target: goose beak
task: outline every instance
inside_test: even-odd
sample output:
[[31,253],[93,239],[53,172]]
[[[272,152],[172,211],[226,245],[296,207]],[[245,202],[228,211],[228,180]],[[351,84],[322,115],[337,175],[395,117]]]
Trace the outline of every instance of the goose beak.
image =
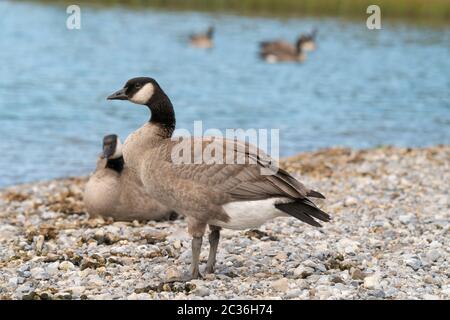
[[128,100],[128,96],[126,94],[126,88],[123,88],[119,90],[112,94],[107,97],[107,100]]

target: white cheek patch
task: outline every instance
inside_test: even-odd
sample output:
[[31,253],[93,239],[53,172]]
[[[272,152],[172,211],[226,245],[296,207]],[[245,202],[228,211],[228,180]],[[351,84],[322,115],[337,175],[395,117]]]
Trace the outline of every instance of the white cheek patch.
[[154,87],[152,83],[146,83],[140,90],[136,92],[130,100],[131,101],[137,104],[145,104],[149,101],[152,96],[154,92]]
[[122,145],[119,139],[117,139],[116,148],[114,154],[109,158],[112,159],[116,159],[122,156],[123,154],[122,149]]

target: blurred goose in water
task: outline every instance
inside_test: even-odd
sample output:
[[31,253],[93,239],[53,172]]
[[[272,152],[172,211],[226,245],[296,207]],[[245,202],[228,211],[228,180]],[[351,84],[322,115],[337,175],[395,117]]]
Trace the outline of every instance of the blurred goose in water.
[[285,62],[291,61],[292,62],[303,62],[306,58],[303,48],[303,43],[304,41],[301,36],[297,41],[295,45],[283,40],[268,41],[260,43],[260,57],[264,60],[270,63]]
[[145,194],[143,187],[139,180],[133,175],[131,170],[125,165],[122,153],[122,145],[117,135],[109,135],[104,137],[103,142],[103,152],[97,162],[96,170],[90,178],[86,185],[84,195],[84,202],[89,214],[96,216],[110,217],[120,221],[147,220],[165,220],[172,218],[176,215],[158,202]]
[[[123,148],[125,163],[136,172],[143,183],[147,195],[152,195],[169,208],[187,217],[188,230],[192,237],[192,259],[191,272],[188,278],[199,278],[199,259],[203,236],[208,225],[211,231],[209,236],[210,250],[206,268],[206,273],[212,273],[214,269],[221,228],[226,228],[240,230],[258,227],[266,221],[279,216],[291,216],[318,228],[320,224],[315,220],[330,221],[330,216],[318,208],[309,197],[324,198],[322,194],[306,187],[287,172],[273,166],[274,161],[260,150],[247,143],[219,138],[197,138],[171,139],[175,126],[175,114],[171,101],[156,81],[151,78],[141,77],[129,80],[123,88],[109,96],[109,100],[128,100],[134,103],[147,106],[151,112],[150,120],[126,139]],[[215,159],[197,159],[198,155],[213,154],[212,149],[215,155],[222,154],[219,161],[207,161]],[[189,160],[180,162],[173,155],[180,155],[180,151]]]
[[190,42],[192,46],[199,48],[211,48],[213,47],[213,43],[214,27],[210,26],[205,34],[194,34],[190,36]]

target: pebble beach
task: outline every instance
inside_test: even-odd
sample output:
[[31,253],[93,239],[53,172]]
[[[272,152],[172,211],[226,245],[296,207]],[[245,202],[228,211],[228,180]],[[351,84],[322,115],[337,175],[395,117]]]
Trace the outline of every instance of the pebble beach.
[[[332,221],[321,228],[314,228],[293,218],[278,218],[255,230],[238,231],[222,230],[215,274],[185,283],[171,281],[188,270],[190,262],[190,240],[184,219],[162,222],[122,222],[88,216],[83,205],[82,194],[87,177],[68,178],[9,187],[0,191],[0,299],[450,299],[450,199],[449,192],[450,170],[450,145],[422,148],[383,147],[365,150],[354,150],[346,148],[332,148],[299,154],[281,161],[282,167],[295,174],[304,184],[323,193],[328,199],[317,201],[317,205],[332,216]],[[205,265],[209,247],[205,236],[201,258],[201,272]]]

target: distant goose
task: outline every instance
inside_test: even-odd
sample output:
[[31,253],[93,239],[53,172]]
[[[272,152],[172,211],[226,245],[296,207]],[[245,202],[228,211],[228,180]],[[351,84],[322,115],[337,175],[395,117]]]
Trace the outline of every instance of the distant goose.
[[122,146],[117,135],[109,135],[104,137],[103,144],[103,154],[98,158],[96,170],[86,185],[84,195],[84,200],[88,213],[94,216],[112,217],[116,220],[122,221],[145,220],[165,220],[174,216],[175,214],[155,200],[146,195],[140,180],[134,176],[124,163],[122,152]]
[[270,63],[285,62],[303,62],[306,58],[303,48],[303,44],[304,40],[300,37],[294,45],[284,40],[280,40],[261,42],[260,45],[260,57],[264,60]]
[[272,169],[271,164],[272,160],[261,151],[244,142],[226,140],[232,145],[224,144],[225,140],[218,138],[192,138],[184,142],[198,141],[199,145],[192,142],[187,154],[195,157],[198,153],[197,146],[201,145],[200,153],[204,154],[207,149],[223,150],[224,158],[231,154],[235,158],[245,159],[245,164],[222,164],[201,162],[197,164],[193,161],[186,163],[173,162],[173,155],[179,152],[180,142],[171,139],[175,126],[175,114],[171,101],[154,79],[142,77],[129,80],[122,89],[109,96],[109,100],[128,100],[137,104],[145,105],[152,111],[150,120],[126,139],[123,148],[125,163],[136,171],[143,183],[147,193],[155,197],[167,207],[187,217],[188,230],[192,237],[192,261],[190,278],[199,278],[199,258],[203,236],[208,224],[211,231],[209,237],[210,251],[206,267],[206,273],[213,273],[221,227],[239,230],[258,227],[266,221],[279,216],[292,216],[313,226],[321,226],[315,219],[327,222],[331,217],[318,208],[308,197],[325,198],[318,192],[307,188],[287,172],[281,169],[272,175],[261,175],[261,169]]
[[199,48],[211,48],[213,47],[213,43],[214,27],[210,26],[205,34],[194,34],[190,36],[190,42],[192,46]]

